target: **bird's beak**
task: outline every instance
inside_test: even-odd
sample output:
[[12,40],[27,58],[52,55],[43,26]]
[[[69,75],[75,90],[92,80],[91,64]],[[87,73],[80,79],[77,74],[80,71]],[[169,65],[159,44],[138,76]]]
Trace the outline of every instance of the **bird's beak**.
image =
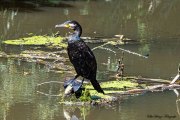
[[67,24],[62,23],[64,24],[59,24],[55,25],[55,28],[61,27],[70,28],[70,26],[71,25]]

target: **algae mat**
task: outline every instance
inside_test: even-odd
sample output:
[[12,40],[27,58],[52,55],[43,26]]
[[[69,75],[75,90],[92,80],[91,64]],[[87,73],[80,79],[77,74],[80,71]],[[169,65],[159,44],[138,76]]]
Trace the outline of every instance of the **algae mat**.
[[42,45],[56,47],[64,48],[68,46],[67,45],[66,42],[62,41],[65,39],[62,37],[55,37],[49,36],[43,35],[45,36],[34,36],[21,38],[13,40],[7,40],[3,42],[4,44],[13,45]]

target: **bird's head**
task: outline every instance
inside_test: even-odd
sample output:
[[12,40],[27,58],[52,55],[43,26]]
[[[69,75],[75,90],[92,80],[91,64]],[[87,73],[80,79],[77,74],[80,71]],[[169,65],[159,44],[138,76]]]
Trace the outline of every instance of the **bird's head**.
[[73,20],[72,21],[70,20],[67,21],[61,24],[58,24],[54,27],[58,28],[56,27],[63,27],[68,28],[74,30],[75,30],[80,27],[81,27],[79,23]]
[[62,27],[71,29],[75,31],[78,35],[79,36],[81,36],[82,30],[81,26],[80,25],[77,21],[71,20],[69,20],[65,22],[64,23],[55,25],[55,28]]

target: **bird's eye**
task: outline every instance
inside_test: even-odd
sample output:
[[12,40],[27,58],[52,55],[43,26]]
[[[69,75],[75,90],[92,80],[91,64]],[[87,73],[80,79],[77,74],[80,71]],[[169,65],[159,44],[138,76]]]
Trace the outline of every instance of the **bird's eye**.
[[65,27],[70,28],[70,25],[68,24],[66,24]]
[[69,26],[73,27],[77,26],[75,24],[71,24],[70,22]]

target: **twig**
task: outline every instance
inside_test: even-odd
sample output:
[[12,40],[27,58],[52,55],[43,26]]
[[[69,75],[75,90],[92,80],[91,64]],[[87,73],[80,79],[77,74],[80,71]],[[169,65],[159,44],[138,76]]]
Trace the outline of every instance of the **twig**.
[[170,81],[161,79],[157,79],[147,78],[135,78],[133,79],[137,80],[138,83],[159,83],[166,84],[170,84]]
[[[118,49],[128,53],[131,54],[139,56],[139,57],[148,58],[148,57],[135,52],[133,52],[129,50],[124,49],[117,46],[115,47],[118,48]],[[111,42],[113,41],[109,42],[108,42],[96,47],[91,50],[94,50],[99,48],[103,49],[105,45],[115,45],[115,42]],[[116,53],[116,52],[108,48],[104,48],[107,50],[109,50],[115,53]]]
[[46,96],[50,96],[57,97],[62,95],[53,95],[42,92],[38,91],[36,91],[38,93]]
[[175,89],[173,90],[174,92],[177,96],[178,98],[179,96],[179,92]]
[[114,53],[115,55],[116,53],[116,52],[109,48],[105,47],[100,47],[98,48],[103,49]]
[[179,97],[179,92],[175,89],[173,90],[177,96],[176,105],[178,115],[180,116],[179,106],[178,102],[179,104],[180,100],[178,97]]
[[124,74],[124,67],[125,65],[123,63],[124,56],[124,52],[122,50],[122,55],[120,59],[119,58],[118,63],[117,76],[116,74],[117,77],[121,76],[121,80],[123,80]]
[[121,48],[117,46],[116,47],[121,50],[130,54],[136,55],[140,57],[146,58],[147,60],[148,57],[135,52]]
[[172,84],[176,82],[180,77],[180,63],[178,66],[178,72],[174,79],[172,80],[170,84]]
[[101,48],[106,45],[111,44],[108,42],[106,43],[105,43],[99,46],[93,48],[92,51],[97,49],[100,48]]
[[177,99],[176,102],[177,112],[180,117],[179,105],[178,103],[180,102],[180,99]]
[[38,86],[40,86],[44,84],[55,83],[63,84],[65,82],[55,81],[47,81],[49,82],[44,82],[37,85]]

